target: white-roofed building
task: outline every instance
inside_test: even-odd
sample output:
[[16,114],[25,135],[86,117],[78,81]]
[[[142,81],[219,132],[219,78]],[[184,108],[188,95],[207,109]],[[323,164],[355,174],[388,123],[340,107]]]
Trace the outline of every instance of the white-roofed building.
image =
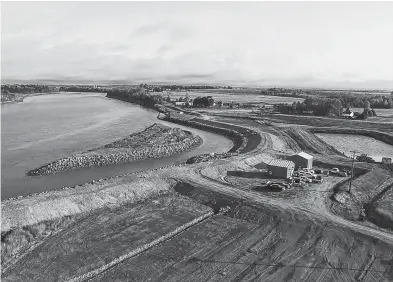
[[267,164],[268,174],[273,177],[282,178],[287,178],[291,177],[294,171],[295,167],[295,166],[294,162],[286,160],[278,159],[273,159]]
[[288,159],[295,163],[295,169],[298,169],[299,167],[304,168],[312,169],[313,165],[313,156],[303,152],[298,153],[298,154],[290,156]]

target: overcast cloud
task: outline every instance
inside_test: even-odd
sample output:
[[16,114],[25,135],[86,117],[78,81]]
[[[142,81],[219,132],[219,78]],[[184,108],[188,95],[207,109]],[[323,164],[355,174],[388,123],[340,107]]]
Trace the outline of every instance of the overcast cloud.
[[124,80],[129,81],[184,83],[230,83],[267,85],[272,84],[318,86],[359,85],[374,87],[393,87],[393,2],[258,2],[241,3],[237,2],[166,2],[2,2],[1,64],[2,70],[2,79],[76,79],[90,81]]

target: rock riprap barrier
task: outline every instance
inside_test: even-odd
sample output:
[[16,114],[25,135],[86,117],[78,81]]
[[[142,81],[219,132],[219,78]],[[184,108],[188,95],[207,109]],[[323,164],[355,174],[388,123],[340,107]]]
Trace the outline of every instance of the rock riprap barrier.
[[160,124],[154,124],[140,132],[131,135],[125,138],[100,147],[57,160],[28,172],[27,175],[31,176],[53,174],[61,171],[87,167],[94,167],[125,163],[147,159],[154,159],[181,153],[199,146],[203,143],[203,139],[197,135],[192,134],[191,132],[175,128],[168,127]]
[[200,119],[187,115],[177,115],[176,113],[172,113],[166,116],[162,119],[172,122],[207,131],[222,135],[232,140],[233,144],[232,148],[227,153],[210,153],[191,157],[186,162],[186,164],[191,164],[210,161],[211,160],[228,158],[238,154],[250,152],[256,148],[261,141],[261,136],[256,132],[250,129],[238,126],[212,121],[207,122]]

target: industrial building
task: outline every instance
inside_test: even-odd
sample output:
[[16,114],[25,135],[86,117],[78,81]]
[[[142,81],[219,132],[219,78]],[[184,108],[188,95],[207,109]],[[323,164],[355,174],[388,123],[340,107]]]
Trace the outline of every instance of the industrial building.
[[273,159],[267,164],[268,174],[273,177],[282,178],[287,178],[291,177],[294,171],[295,167],[295,166],[294,162],[286,160],[277,159]]
[[289,160],[295,163],[295,169],[298,169],[299,167],[304,168],[312,169],[313,165],[313,156],[310,155],[304,152],[300,152],[300,153],[288,157]]

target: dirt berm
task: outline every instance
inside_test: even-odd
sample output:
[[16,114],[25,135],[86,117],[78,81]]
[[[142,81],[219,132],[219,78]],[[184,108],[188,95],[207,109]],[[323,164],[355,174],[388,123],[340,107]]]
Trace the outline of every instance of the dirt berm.
[[187,164],[190,164],[207,161],[214,159],[219,159],[229,157],[238,154],[247,153],[252,151],[256,149],[262,140],[261,135],[254,131],[247,128],[225,123],[213,121],[190,117],[190,118],[179,117],[175,117],[172,115],[164,118],[166,120],[172,122],[207,131],[217,134],[223,135],[232,140],[233,146],[227,153],[217,154],[206,154],[193,157],[187,160]]

